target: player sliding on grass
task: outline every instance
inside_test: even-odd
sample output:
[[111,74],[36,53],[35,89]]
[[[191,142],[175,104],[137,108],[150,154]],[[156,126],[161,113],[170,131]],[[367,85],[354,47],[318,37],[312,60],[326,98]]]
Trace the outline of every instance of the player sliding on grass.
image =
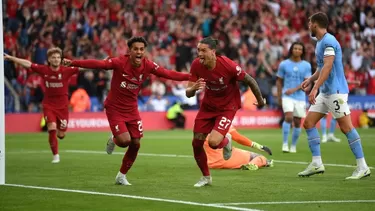
[[259,107],[263,107],[265,104],[259,88],[255,80],[241,69],[235,62],[224,56],[216,55],[216,48],[218,41],[209,37],[203,39],[199,42],[197,47],[198,53],[198,57],[192,62],[188,87],[186,90],[186,96],[191,97],[195,95],[197,91],[205,88],[205,94],[200,108],[195,120],[194,129],[194,137],[192,142],[195,159],[203,175],[199,181],[193,186],[200,187],[213,183],[207,163],[207,156],[203,148],[204,142],[208,134],[210,134],[207,142],[210,147],[214,149],[219,149],[223,148],[223,156],[226,161],[231,157],[232,148],[231,141],[231,136],[227,133],[237,110],[241,107],[241,102],[239,88],[237,81],[242,81],[249,85],[257,100]]
[[105,110],[113,136],[110,137],[107,144],[107,153],[110,154],[113,152],[115,145],[124,148],[129,147],[122,161],[122,165],[115,179],[116,184],[125,185],[131,185],[126,178],[126,174],[133,164],[137,156],[140,145],[140,140],[143,136],[143,132],[142,121],[138,111],[137,98],[141,85],[151,74],[173,80],[182,81],[189,79],[189,74],[168,70],[145,58],[145,52],[147,45],[146,40],[142,37],[134,37],[128,40],[129,54],[105,60],[65,60],[65,64],[69,65],[94,69],[100,69],[113,70],[113,75],[111,83],[111,88],[105,103]]
[[[273,167],[273,160],[267,160],[267,158],[262,155],[252,152],[234,147],[232,149],[232,155],[229,160],[224,160],[222,154],[222,149],[213,150],[208,144],[209,134],[204,144],[204,149],[207,155],[207,159],[208,167],[212,169],[236,169],[240,168],[244,170],[257,170],[263,167]],[[255,142],[242,135],[232,126],[231,126],[228,132],[232,137],[232,140],[242,145],[249,147],[254,148],[258,150],[267,152],[269,155],[273,155],[270,149]]]
[[[315,51],[318,69],[311,77],[304,81],[301,85],[304,90],[308,91],[314,81],[317,80],[308,97],[311,105],[304,123],[304,127],[307,133],[309,146],[312,153],[312,161],[306,169],[298,174],[298,176],[309,176],[324,172],[325,170],[321,157],[320,148],[320,138],[319,133],[315,126],[319,120],[325,116],[327,112],[331,112],[333,117],[337,120],[341,130],[347,137],[350,148],[356,159],[357,167],[353,174],[345,179],[360,179],[370,175],[370,170],[366,163],[362,148],[360,136],[352,124],[351,120],[350,111],[347,100],[349,91],[347,82],[344,74],[344,70],[342,62],[342,55],[341,46],[334,36],[327,32],[328,24],[328,18],[325,13],[319,12],[312,15],[309,19],[309,29],[312,36],[318,39]],[[319,88],[321,93],[316,97]]]
[[73,67],[65,67],[60,65],[62,60],[62,50],[59,48],[50,48],[47,52],[48,65],[43,65],[35,64],[30,61],[5,54],[4,55],[4,59],[18,64],[26,68],[30,68],[34,72],[38,73],[43,79],[45,83],[45,90],[42,104],[43,108],[44,117],[46,121],[49,135],[49,142],[53,157],[52,163],[60,163],[60,157],[58,151],[58,144],[57,137],[61,139],[65,138],[65,133],[68,127],[69,114],[68,107],[69,103],[68,96],[68,83],[71,76],[79,72],[79,68]]

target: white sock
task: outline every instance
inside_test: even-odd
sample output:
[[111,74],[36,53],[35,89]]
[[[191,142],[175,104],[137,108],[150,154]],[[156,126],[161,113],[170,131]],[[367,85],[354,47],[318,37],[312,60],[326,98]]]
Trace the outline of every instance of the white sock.
[[211,178],[210,174],[209,176],[203,176],[207,179],[210,179]]
[[118,176],[126,176],[126,174],[124,174],[119,171],[118,174]]
[[356,159],[357,164],[357,168],[358,167],[363,170],[368,168],[368,167],[364,158],[358,158],[360,159]]
[[312,162],[316,164],[317,166],[318,167],[322,165],[322,161],[321,156],[313,156],[312,158]]

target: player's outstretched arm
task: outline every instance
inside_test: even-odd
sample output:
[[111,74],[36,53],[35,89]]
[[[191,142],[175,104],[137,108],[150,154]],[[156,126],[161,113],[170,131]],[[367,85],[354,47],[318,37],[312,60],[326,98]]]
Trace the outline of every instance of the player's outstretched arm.
[[187,73],[183,73],[171,70],[167,70],[161,67],[159,67],[154,71],[151,73],[155,75],[157,75],[156,76],[172,80],[177,81],[185,81],[189,80],[190,75]]
[[92,59],[82,60],[74,60],[64,59],[63,61],[63,65],[67,66],[71,66],[80,67],[80,70],[86,70],[83,68],[92,69],[103,69],[108,70],[113,69],[113,64],[112,60],[96,60]]
[[25,68],[30,68],[32,64],[32,62],[28,60],[19,58],[12,56],[9,55],[4,53],[4,59],[10,61],[11,61],[20,65],[24,67]]
[[263,107],[265,104],[265,103],[262,96],[260,89],[257,83],[254,78],[247,74],[245,74],[244,80],[242,81],[248,85],[255,96],[257,100],[258,104],[259,107]]
[[188,85],[186,89],[186,96],[189,98],[195,96],[196,92],[199,90],[203,90],[205,87],[205,83],[203,78],[198,79],[196,82],[189,81]]

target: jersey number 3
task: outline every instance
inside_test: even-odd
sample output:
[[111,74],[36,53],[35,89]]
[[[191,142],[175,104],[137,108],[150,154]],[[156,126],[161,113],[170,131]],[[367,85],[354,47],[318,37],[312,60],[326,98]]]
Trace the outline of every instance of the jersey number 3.
[[339,101],[337,100],[333,101],[334,104],[335,102],[336,108],[335,106],[335,111],[339,111],[340,109]]

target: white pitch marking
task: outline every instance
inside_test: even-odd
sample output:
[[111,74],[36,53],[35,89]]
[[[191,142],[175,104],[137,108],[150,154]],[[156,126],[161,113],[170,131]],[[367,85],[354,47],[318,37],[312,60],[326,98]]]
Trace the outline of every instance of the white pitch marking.
[[35,189],[54,191],[66,192],[75,193],[87,194],[91,195],[112,196],[126,198],[130,198],[134,199],[145,200],[153,201],[166,202],[180,204],[209,207],[227,209],[231,210],[250,211],[261,211],[263,210],[245,208],[237,207],[222,205],[208,204],[195,202],[178,200],[167,199],[148,197],[132,195],[121,194],[109,193],[90,191],[79,190],[69,189],[56,188],[46,187],[34,186],[15,184],[5,184],[5,186],[17,187]]
[[[138,153],[138,155],[142,156],[163,157],[187,158],[193,158],[193,156],[192,155],[188,155],[168,154],[148,153]],[[106,154],[106,152],[102,151],[81,150],[60,150],[60,152],[71,153],[93,154]],[[7,151],[8,154],[19,154],[24,153],[26,154],[31,153],[29,154],[36,153],[51,153],[50,151],[46,150],[34,150],[36,151],[31,150],[31,151],[27,150],[23,151],[24,150],[20,150],[18,151]],[[299,164],[306,165],[310,162],[296,161],[278,160],[274,160],[274,162],[278,163],[295,164]],[[325,166],[341,167],[350,168],[354,168],[356,167],[352,165],[342,164],[334,164],[324,163]],[[113,154],[120,155],[124,155],[124,152],[113,152]],[[369,167],[370,169],[374,169],[374,167]]]
[[214,203],[210,205],[272,205],[291,204],[321,204],[340,203],[375,203],[375,200],[336,200],[328,201],[330,200],[327,200],[323,201],[285,201],[257,202],[248,202],[228,203]]

